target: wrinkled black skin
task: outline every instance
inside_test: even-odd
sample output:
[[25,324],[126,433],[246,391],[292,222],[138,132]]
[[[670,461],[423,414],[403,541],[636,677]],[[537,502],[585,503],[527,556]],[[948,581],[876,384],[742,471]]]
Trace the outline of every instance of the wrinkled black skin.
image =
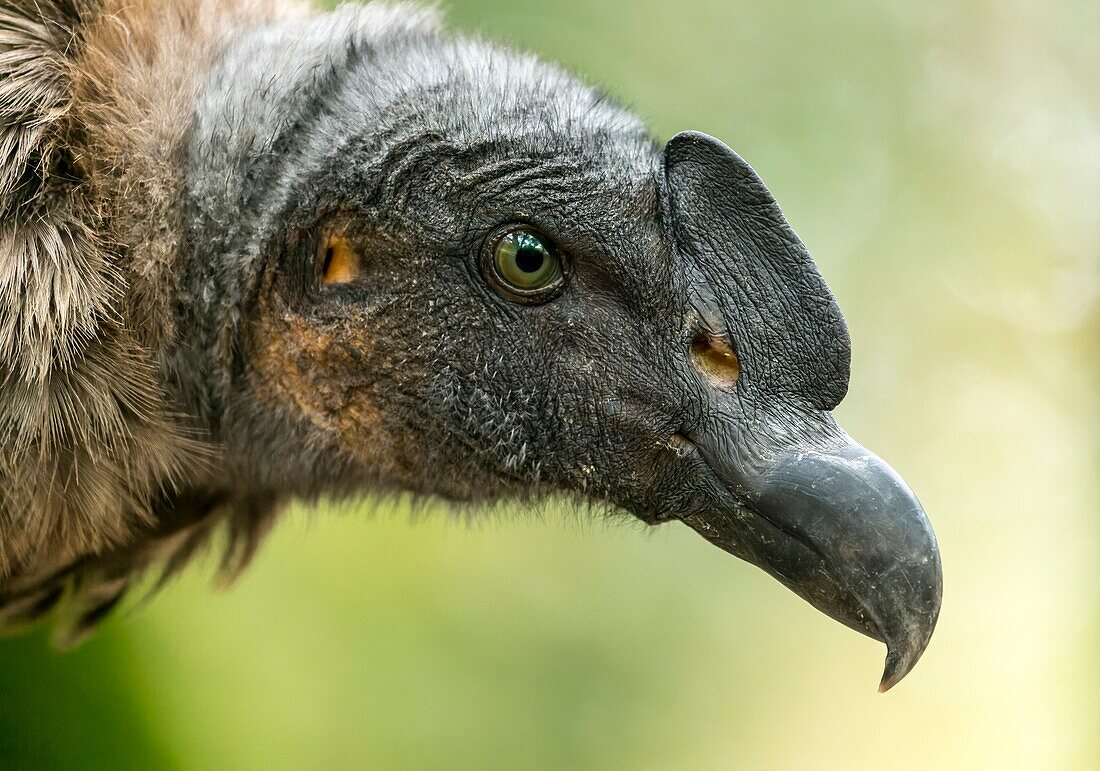
[[[683,322],[689,306],[683,275],[661,223],[661,151],[634,117],[552,68],[482,44],[444,42],[429,34],[363,46],[319,83],[290,82],[271,153],[256,159],[248,132],[265,137],[270,125],[232,125],[272,94],[258,95],[241,70],[293,69],[266,39],[238,46],[204,99],[192,142],[192,245],[224,256],[192,263],[183,327],[199,333],[181,340],[178,376],[186,402],[199,404],[211,426],[243,456],[234,472],[300,494],[388,481],[350,461],[334,464],[328,451],[312,455],[310,445],[327,442],[312,428],[254,405],[248,375],[248,319],[237,316],[258,304],[263,275],[275,275],[274,290],[296,307],[308,306],[320,328],[354,316],[402,372],[392,380],[385,416],[394,434],[421,436],[410,464],[426,470],[415,491],[461,499],[525,490],[538,480],[541,493],[561,488],[655,515],[668,504],[652,492],[653,463],[676,456],[658,443],[703,417],[707,389],[686,359],[693,328]],[[569,288],[545,305],[523,306],[502,299],[484,282],[479,265],[484,239],[497,225],[530,222],[554,240],[569,262]],[[338,213],[372,236],[362,276],[353,286],[320,287],[310,234]],[[243,180],[234,200],[227,200],[222,183],[228,167]],[[379,104],[390,80],[400,82],[403,94]],[[316,45],[345,54],[348,42],[323,39]],[[501,94],[518,94],[510,110],[500,106]],[[286,245],[298,233],[306,234],[298,249]],[[337,372],[332,377],[358,377],[365,373]]]
[[[181,328],[191,330],[165,358],[176,394],[229,449],[228,464],[212,485],[300,496],[393,488],[469,502],[566,492],[628,511],[649,524],[679,518],[722,547],[765,568],[823,610],[869,635],[893,640],[865,606],[871,580],[862,565],[888,566],[891,544],[870,544],[871,563],[841,524],[818,533],[806,522],[833,522],[801,507],[798,485],[772,495],[771,464],[807,451],[827,459],[853,445],[827,414],[847,392],[850,346],[842,316],[812,261],[753,170],[719,143],[701,135],[680,135],[662,149],[630,114],[555,69],[486,44],[410,32],[379,35],[331,20],[257,34],[233,47],[210,78],[197,112],[189,153],[189,245],[202,254],[181,278]],[[304,416],[260,402],[251,361],[254,330],[273,295],[326,331],[347,323],[368,331],[371,349],[330,363],[321,375],[350,389],[386,387],[380,415],[401,475],[363,460],[364,455]],[[566,261],[566,290],[543,305],[523,305],[501,298],[485,280],[480,266],[488,236],[504,223],[529,223],[554,241]],[[316,258],[316,235],[333,216],[343,218],[367,249],[362,275],[351,285],[321,286]],[[701,334],[727,339],[740,358],[741,376],[732,387],[716,387],[691,362],[691,342]],[[911,646],[919,657],[939,611],[937,555],[925,570]],[[894,491],[915,518],[911,548],[919,562],[935,539],[903,484]],[[846,548],[856,569],[832,562],[833,548]]]

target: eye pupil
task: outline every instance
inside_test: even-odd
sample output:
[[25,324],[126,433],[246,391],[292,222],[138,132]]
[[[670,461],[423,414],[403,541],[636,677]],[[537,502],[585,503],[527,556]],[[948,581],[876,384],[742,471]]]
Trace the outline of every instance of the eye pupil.
[[516,264],[519,269],[527,273],[537,273],[542,267],[545,261],[545,256],[543,252],[530,248],[521,248],[516,256]]

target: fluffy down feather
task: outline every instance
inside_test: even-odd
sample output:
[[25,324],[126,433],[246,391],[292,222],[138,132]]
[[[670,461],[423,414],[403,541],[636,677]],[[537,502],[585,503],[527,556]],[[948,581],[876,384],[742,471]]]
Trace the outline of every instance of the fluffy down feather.
[[232,524],[226,568],[237,568],[250,556],[274,509],[274,501],[228,501],[192,493],[219,448],[186,421],[160,381],[158,349],[172,334],[172,276],[181,258],[180,195],[184,138],[201,82],[212,61],[239,27],[302,13],[296,3],[253,0],[6,0],[0,4],[0,459],[0,625],[31,621],[70,594],[71,622],[61,633],[71,640],[88,630],[117,602],[137,572],[159,561],[174,571],[205,540],[213,524],[228,518]]

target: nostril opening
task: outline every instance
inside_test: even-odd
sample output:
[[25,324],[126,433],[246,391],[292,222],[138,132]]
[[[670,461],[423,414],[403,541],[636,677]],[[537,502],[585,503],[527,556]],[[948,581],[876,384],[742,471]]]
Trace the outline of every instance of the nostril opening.
[[732,387],[739,377],[740,371],[739,361],[728,340],[701,333],[693,339],[691,347],[693,366],[715,386],[723,388]]

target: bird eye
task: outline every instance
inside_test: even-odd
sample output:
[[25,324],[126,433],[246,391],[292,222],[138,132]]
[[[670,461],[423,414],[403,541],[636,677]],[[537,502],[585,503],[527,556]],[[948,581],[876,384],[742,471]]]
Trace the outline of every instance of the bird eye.
[[491,239],[483,265],[485,274],[495,290],[507,299],[520,302],[535,303],[545,302],[555,296],[563,285],[565,276],[561,260],[550,240],[533,229],[525,227],[513,227]]

